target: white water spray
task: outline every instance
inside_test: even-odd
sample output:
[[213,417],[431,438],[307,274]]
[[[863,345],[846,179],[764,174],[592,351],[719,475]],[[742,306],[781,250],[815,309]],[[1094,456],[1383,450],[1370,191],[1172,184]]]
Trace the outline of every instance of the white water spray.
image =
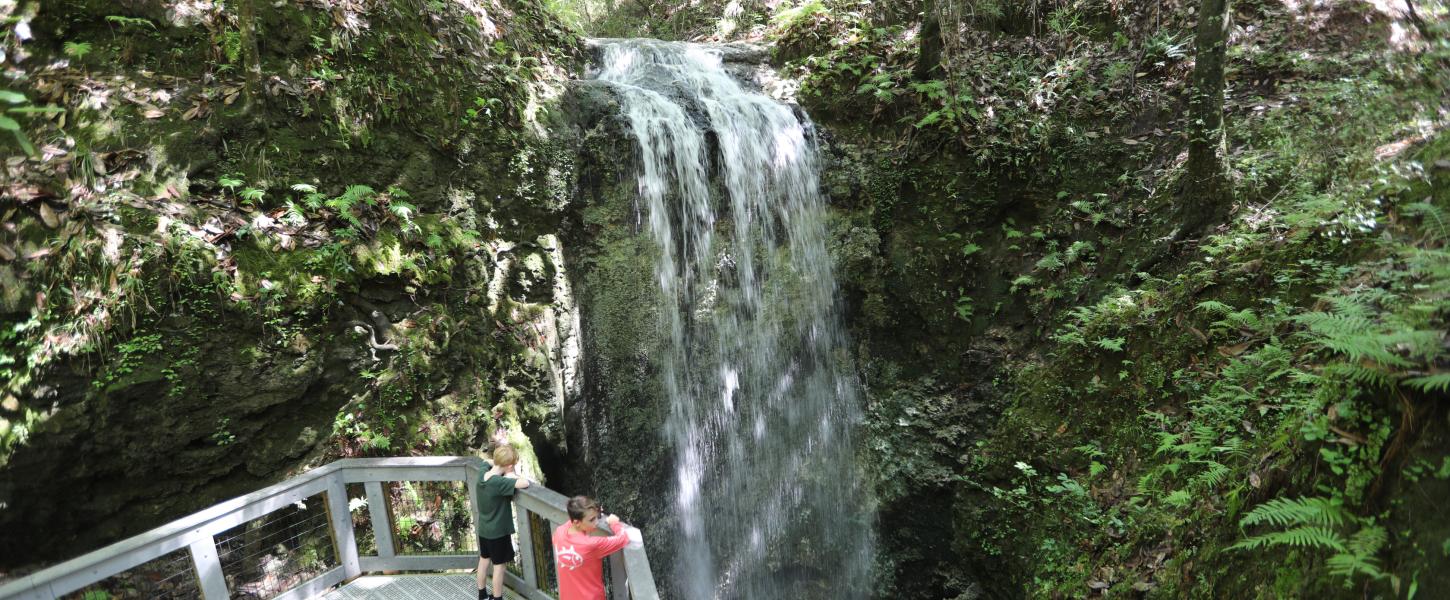
[[857,386],[849,376],[847,338],[841,326],[831,263],[826,251],[825,210],[819,188],[817,159],[807,126],[791,109],[740,85],[723,68],[719,50],[699,45],[634,40],[606,42],[600,79],[614,86],[637,144],[639,196],[650,234],[659,245],[656,279],[664,298],[662,318],[670,339],[668,354],[658,358],[671,407],[667,435],[675,450],[676,509],[682,537],[675,578],[686,598],[781,598],[808,595],[869,594],[868,572],[875,538],[854,455],[852,429],[860,420]]

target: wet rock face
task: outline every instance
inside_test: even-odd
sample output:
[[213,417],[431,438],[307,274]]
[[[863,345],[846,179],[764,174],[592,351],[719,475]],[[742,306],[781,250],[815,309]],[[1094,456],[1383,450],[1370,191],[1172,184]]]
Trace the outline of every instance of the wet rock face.
[[222,321],[207,326],[194,319],[171,318],[137,337],[149,343],[112,352],[93,377],[96,364],[72,361],[47,381],[55,412],[8,461],[0,488],[0,528],[7,532],[0,544],[0,565],[14,565],[53,562],[96,549],[97,540],[113,540],[140,532],[223,499],[249,492],[282,478],[330,436],[334,414],[356,392],[353,371],[370,357],[335,331],[300,331],[286,341],[263,335],[260,326]]
[[566,399],[565,413],[569,442],[567,492],[598,495],[608,508],[645,527],[668,516],[668,504],[658,490],[668,489],[670,459],[660,435],[667,410],[659,374],[652,358],[662,351],[658,330],[660,305],[653,273],[657,250],[642,227],[633,166],[635,150],[619,112],[619,100],[609,87],[593,81],[573,82],[565,105],[579,149],[575,214],[561,235],[570,277],[577,295],[581,321],[583,388],[578,396]]

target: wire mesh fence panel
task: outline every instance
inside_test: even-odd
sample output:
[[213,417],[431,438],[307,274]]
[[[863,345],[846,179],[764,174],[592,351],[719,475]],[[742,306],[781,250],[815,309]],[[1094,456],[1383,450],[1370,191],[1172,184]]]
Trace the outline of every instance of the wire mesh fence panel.
[[198,599],[202,596],[189,550],[180,549],[66,595],[62,599],[69,600],[172,599]]
[[349,509],[355,533],[356,544],[359,556],[374,556],[378,555],[374,525],[368,505],[368,501],[365,484],[361,483],[348,483],[346,487]]
[[552,536],[554,530],[559,524],[551,522],[536,514],[529,513],[530,527],[534,536],[533,546],[535,555],[535,564],[538,570],[538,585],[541,590],[556,597],[558,596],[559,590]]
[[385,493],[389,496],[395,548],[397,555],[476,553],[478,548],[466,483],[461,481],[432,481],[428,482],[394,482]]
[[621,597],[615,593],[614,581],[613,577],[614,573],[611,567],[611,557],[605,557],[603,560],[603,577],[607,600],[630,600],[627,596]]
[[217,550],[223,573],[233,599],[265,600],[286,592],[338,565],[324,493],[318,494],[216,535]]

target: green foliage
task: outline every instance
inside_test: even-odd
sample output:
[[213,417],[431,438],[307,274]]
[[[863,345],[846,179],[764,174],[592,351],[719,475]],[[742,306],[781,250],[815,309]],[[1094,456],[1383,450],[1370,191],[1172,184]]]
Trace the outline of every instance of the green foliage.
[[9,105],[0,116],[0,131],[9,131],[19,146],[28,156],[35,157],[37,153],[28,136],[23,129],[20,122],[5,114],[16,115],[37,115],[60,114],[65,113],[64,109],[51,106],[43,107],[38,107],[31,104],[25,95],[17,92],[6,90],[0,90],[0,105]]
[[118,15],[109,15],[105,17],[105,21],[119,26],[123,28],[145,28],[156,29],[155,23],[145,18],[129,17]]
[[63,52],[67,55],[79,60],[83,59],[85,55],[90,53],[92,49],[92,45],[87,42],[76,42],[68,41],[63,44]]
[[[1278,546],[1284,546],[1332,551],[1325,562],[1331,575],[1345,579],[1346,588],[1352,584],[1355,577],[1361,575],[1374,579],[1384,579],[1390,576],[1381,570],[1377,556],[1389,539],[1385,529],[1367,520],[1362,520],[1349,513],[1331,499],[1320,497],[1307,497],[1298,499],[1276,498],[1256,507],[1240,521],[1240,526],[1247,527],[1263,524],[1278,527],[1279,530],[1248,537],[1229,548],[1237,550],[1250,550]],[[1341,532],[1346,524],[1359,526],[1348,538]]]
[[230,417],[220,417],[217,422],[216,429],[210,437],[213,442],[219,446],[226,446],[236,442],[236,436],[229,431],[230,421]]
[[1284,527],[1303,524],[1327,527],[1337,527],[1352,519],[1351,515],[1331,499],[1319,497],[1305,497],[1296,499],[1276,498],[1255,507],[1240,520],[1240,525],[1244,527],[1262,524]]
[[778,10],[770,19],[771,25],[779,31],[788,32],[800,26],[810,18],[829,12],[824,1],[820,0],[804,0],[798,4],[782,3],[778,6]]
[[356,211],[365,207],[376,206],[376,191],[368,185],[351,185],[340,195],[325,201],[324,205],[334,211],[338,217],[353,227],[362,227],[361,222]]

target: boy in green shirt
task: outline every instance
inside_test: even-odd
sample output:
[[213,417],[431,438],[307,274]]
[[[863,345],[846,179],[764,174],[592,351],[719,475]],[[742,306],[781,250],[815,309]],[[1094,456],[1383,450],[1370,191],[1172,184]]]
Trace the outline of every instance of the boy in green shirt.
[[[480,559],[476,577],[479,600],[502,600],[505,566],[515,558],[511,537],[515,530],[512,511],[511,498],[517,489],[528,488],[529,480],[518,477],[513,471],[518,459],[516,450],[510,445],[505,444],[497,447],[493,452],[493,467],[481,476],[478,483],[479,541]],[[491,595],[485,588],[486,577],[491,562],[493,566]]]

